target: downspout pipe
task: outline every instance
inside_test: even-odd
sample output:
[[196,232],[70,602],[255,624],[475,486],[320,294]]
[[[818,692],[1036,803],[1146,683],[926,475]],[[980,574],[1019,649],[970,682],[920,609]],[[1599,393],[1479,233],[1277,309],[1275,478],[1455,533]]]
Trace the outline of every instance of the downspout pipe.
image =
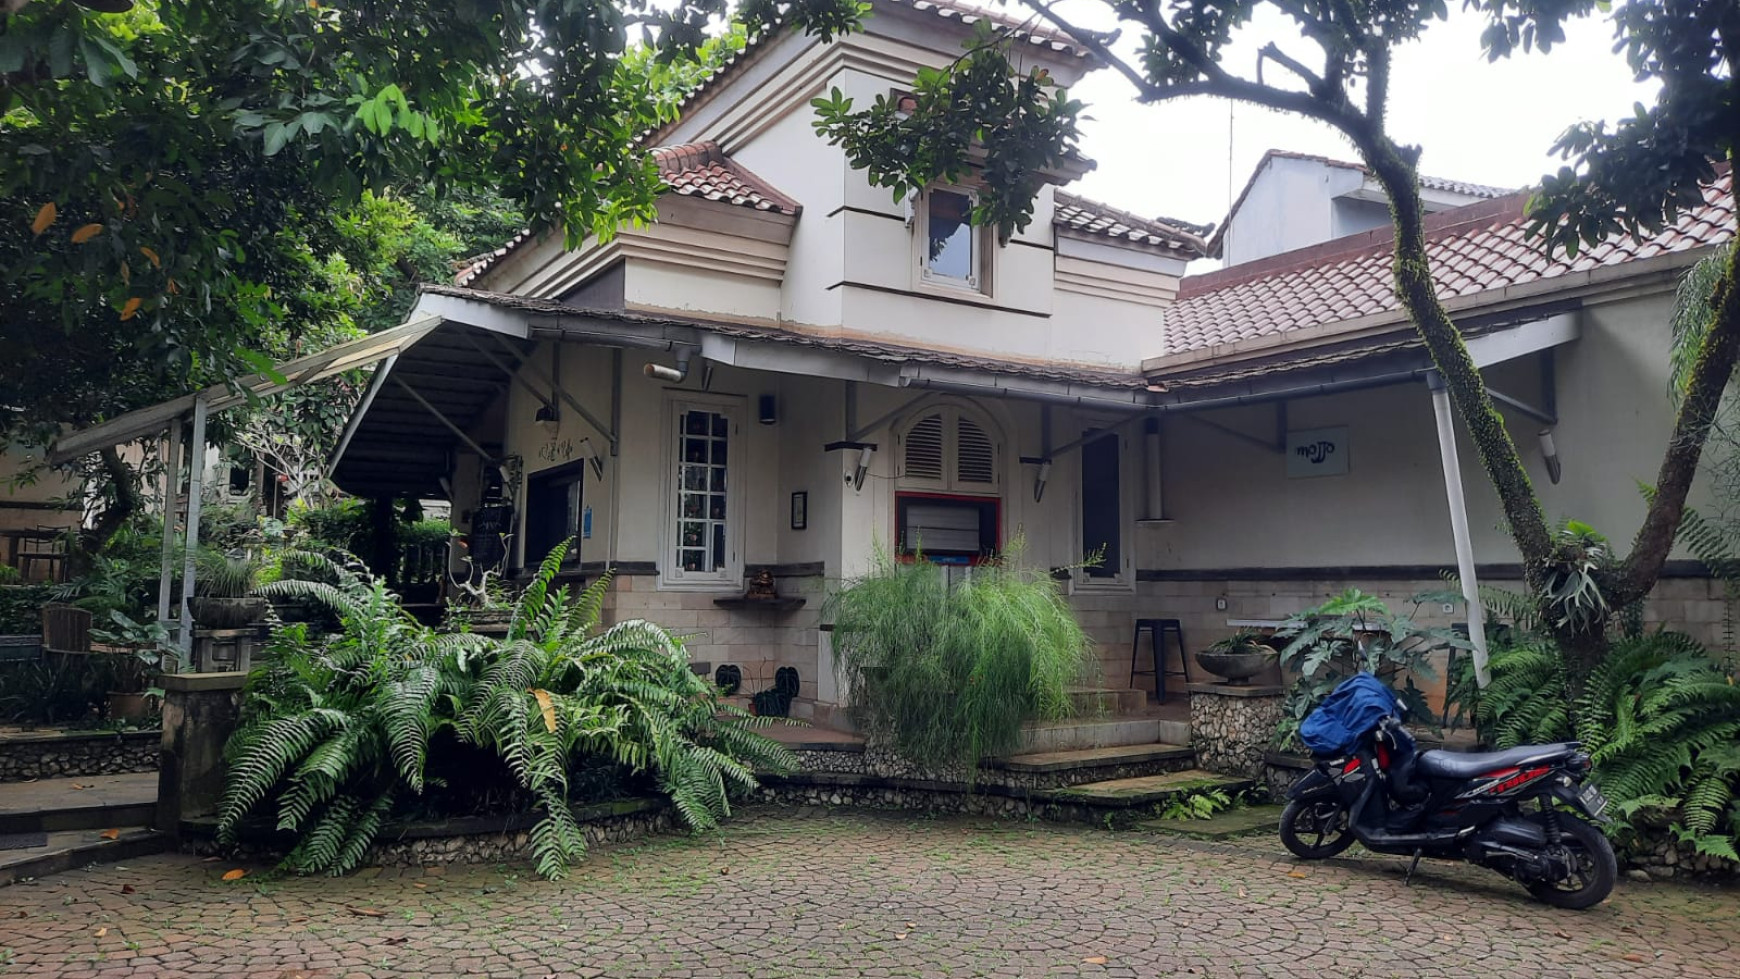
[[643,372],[647,378],[671,384],[679,384],[686,380],[692,364],[695,348],[687,346],[679,346],[674,349],[677,364],[674,368],[650,362],[643,367]]

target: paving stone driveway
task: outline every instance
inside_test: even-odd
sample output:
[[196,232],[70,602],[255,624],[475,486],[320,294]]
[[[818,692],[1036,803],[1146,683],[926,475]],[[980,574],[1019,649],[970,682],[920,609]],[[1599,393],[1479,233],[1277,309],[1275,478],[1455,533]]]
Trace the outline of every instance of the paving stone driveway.
[[1427,864],[1411,889],[1401,885],[1404,862],[1357,856],[1307,868],[1286,858],[1271,838],[1201,845],[1136,832],[844,811],[762,809],[741,816],[720,833],[598,850],[567,882],[545,883],[522,868],[478,867],[370,871],[343,880],[276,878],[258,867],[235,883],[219,879],[231,864],[170,855],[79,871],[0,891],[0,975],[78,977],[215,975],[256,977],[435,976],[685,977],[1396,976],[1410,977],[1740,976],[1740,893],[1631,883],[1600,909],[1581,914],[1544,909],[1501,879],[1450,865]]

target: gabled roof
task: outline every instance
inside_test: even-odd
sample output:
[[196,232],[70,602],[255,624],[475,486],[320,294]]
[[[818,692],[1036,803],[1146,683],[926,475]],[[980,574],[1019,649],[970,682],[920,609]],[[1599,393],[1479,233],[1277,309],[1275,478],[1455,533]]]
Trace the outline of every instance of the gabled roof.
[[[1333,324],[1400,309],[1392,281],[1393,229],[1382,228],[1182,280],[1177,304],[1163,313],[1167,358],[1188,352]],[[1705,248],[1730,240],[1735,234],[1735,215],[1730,196],[1731,172],[1725,172],[1704,189],[1704,204],[1682,212],[1674,225],[1636,240],[1618,233],[1572,257],[1561,250],[1549,257],[1540,241],[1529,238],[1524,210],[1529,194],[1523,192],[1430,215],[1427,220],[1428,251],[1440,297],[1448,301],[1514,288],[1518,285]]]
[[[651,149],[651,153],[662,177],[673,193],[796,217],[801,211],[801,205],[725,155],[716,142],[708,140]],[[496,262],[529,239],[532,233],[527,229],[520,232],[500,248],[481,256],[455,277],[455,283],[462,286],[473,281]]]
[[1210,227],[1164,218],[1149,219],[1058,189],[1054,194],[1054,227],[1121,241],[1185,252],[1191,257],[1201,257],[1207,254],[1203,236],[1210,231]]
[[[1280,159],[1305,161],[1339,169],[1355,171],[1370,177],[1370,169],[1363,164],[1315,155],[1277,149],[1269,149],[1255,167],[1219,227],[1207,241],[1208,255],[1220,256],[1225,231],[1230,224],[1232,216],[1242,207],[1257,181],[1273,160]],[[1515,193],[1515,188],[1504,188],[1421,174],[1419,178],[1422,189],[1487,199],[1495,199]]]

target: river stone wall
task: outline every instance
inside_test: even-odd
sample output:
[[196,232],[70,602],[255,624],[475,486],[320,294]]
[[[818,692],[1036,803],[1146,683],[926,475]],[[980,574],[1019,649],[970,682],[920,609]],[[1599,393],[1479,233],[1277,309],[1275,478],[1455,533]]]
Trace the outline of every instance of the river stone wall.
[[150,772],[158,770],[161,732],[149,730],[133,732],[65,732],[45,733],[23,732],[0,735],[0,783],[45,778],[90,776]]
[[1242,686],[1189,683],[1192,746],[1197,755],[1197,766],[1208,771],[1260,780],[1264,774],[1264,756],[1282,716],[1282,688],[1270,686]]

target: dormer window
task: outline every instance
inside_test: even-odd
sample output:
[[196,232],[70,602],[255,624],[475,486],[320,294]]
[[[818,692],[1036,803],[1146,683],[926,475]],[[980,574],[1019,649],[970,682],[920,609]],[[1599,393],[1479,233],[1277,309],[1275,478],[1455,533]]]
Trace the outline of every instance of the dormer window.
[[980,230],[971,224],[970,218],[977,196],[971,191],[960,188],[936,187],[923,194],[919,262],[923,278],[927,283],[981,290],[983,255]]

